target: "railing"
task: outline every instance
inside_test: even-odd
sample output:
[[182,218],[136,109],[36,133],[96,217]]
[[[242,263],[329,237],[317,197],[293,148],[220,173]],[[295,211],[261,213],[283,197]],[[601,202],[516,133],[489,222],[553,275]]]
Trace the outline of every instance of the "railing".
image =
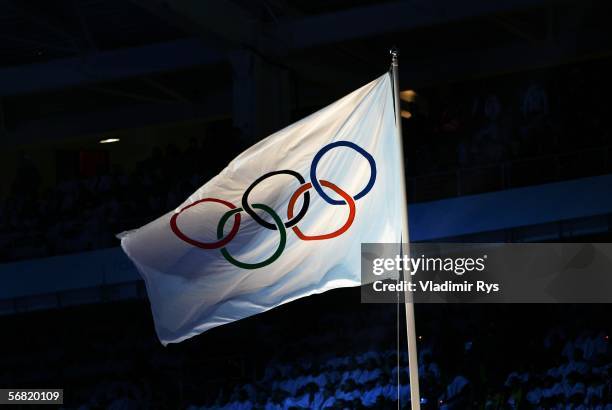
[[612,147],[591,148],[569,153],[553,154],[515,160],[506,161],[493,165],[470,168],[464,168],[451,171],[408,178],[408,202],[421,202],[459,196],[476,194],[531,185],[536,185],[558,181],[612,173]]

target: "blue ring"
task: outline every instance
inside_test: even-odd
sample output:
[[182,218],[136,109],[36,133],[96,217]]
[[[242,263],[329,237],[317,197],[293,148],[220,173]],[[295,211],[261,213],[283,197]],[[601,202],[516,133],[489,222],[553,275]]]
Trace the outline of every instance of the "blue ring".
[[310,174],[310,178],[312,186],[319,195],[328,203],[332,205],[343,205],[347,203],[343,200],[335,200],[326,194],[319,183],[316,174],[316,170],[318,163],[324,154],[330,150],[337,147],[342,146],[348,147],[353,149],[365,157],[369,162],[371,169],[370,179],[364,189],[354,196],[354,199],[357,200],[366,195],[372,188],[375,182],[377,173],[375,160],[369,153],[359,146],[349,141],[336,141],[321,148],[314,157],[311,165]]

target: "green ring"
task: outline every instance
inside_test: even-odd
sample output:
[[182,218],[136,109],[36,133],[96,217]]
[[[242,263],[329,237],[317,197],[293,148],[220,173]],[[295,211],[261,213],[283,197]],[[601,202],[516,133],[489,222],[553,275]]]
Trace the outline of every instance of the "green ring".
[[[271,257],[261,262],[255,263],[245,263],[237,260],[231,256],[225,247],[221,248],[220,251],[227,261],[236,266],[245,269],[257,269],[269,265],[279,258],[283,251],[286,243],[286,232],[283,221],[281,219],[270,207],[262,204],[254,204],[252,208],[260,209],[269,214],[273,219],[277,226],[280,233],[280,241],[277,249]],[[220,218],[217,230],[217,236],[220,240],[224,235],[224,228],[225,224],[230,217],[239,212],[243,211],[243,208],[236,208],[227,212]]]

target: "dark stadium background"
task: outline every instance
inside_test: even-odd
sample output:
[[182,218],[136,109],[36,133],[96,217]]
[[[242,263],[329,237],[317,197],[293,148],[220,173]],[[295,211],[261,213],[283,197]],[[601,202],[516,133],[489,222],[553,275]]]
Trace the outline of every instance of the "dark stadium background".
[[[397,349],[404,351],[405,328],[397,328],[397,306],[360,304],[358,289],[341,289],[305,299],[211,331],[180,344],[163,348],[156,338],[144,286],[118,248],[116,233],[139,226],[174,208],[242,150],[258,140],[324,106],[388,70],[389,47],[400,48],[400,85],[417,93],[401,102],[413,239],[480,242],[609,242],[612,235],[612,160],[611,117],[612,30],[608,1],[439,1],[137,0],[2,0],[0,6],[0,388],[64,388],[66,409],[213,408],[234,402],[234,408],[263,408],[293,396],[272,384],[291,377],[332,373],[329,359],[348,357],[344,370],[380,369],[380,379],[356,385],[301,386],[298,396],[340,390],[357,394],[335,408],[360,408],[367,391],[392,383]],[[539,403],[543,409],[574,402],[573,408],[612,408],[609,337],[612,313],[608,305],[446,305],[415,306],[421,363],[439,368],[420,372],[423,408],[535,408],[527,394],[562,386]],[[380,399],[372,408],[397,408],[394,400]],[[379,358],[361,363],[356,358],[370,350]],[[451,393],[447,388],[458,380],[468,384]],[[402,359],[401,381],[407,384],[406,363]]]

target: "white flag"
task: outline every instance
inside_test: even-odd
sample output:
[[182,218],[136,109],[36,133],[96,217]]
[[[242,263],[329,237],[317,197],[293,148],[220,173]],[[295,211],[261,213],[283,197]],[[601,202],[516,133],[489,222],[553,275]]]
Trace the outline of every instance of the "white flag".
[[264,139],[235,158],[222,172],[200,188],[175,210],[138,229],[124,234],[121,243],[124,250],[137,267],[145,281],[158,336],[163,344],[179,342],[217,326],[259,313],[296,299],[336,288],[360,285],[361,243],[374,242],[399,243],[401,234],[400,156],[401,152],[395,121],[393,91],[390,74],[385,74],[327,107]]

